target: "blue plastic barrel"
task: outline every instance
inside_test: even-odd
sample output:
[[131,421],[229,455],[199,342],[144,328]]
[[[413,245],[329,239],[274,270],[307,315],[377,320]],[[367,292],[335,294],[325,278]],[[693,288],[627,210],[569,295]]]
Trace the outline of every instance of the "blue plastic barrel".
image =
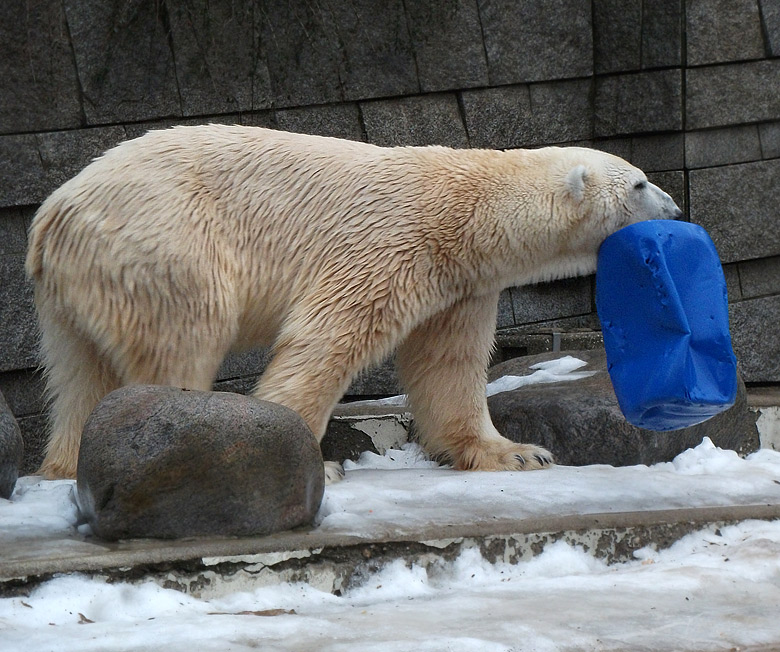
[[737,389],[736,363],[729,332],[726,284],[717,251],[707,232],[698,225],[668,220],[653,220],[630,225],[609,236],[600,247],[596,279],[596,305],[602,328],[610,377],[621,409],[627,420],[635,426],[656,431],[674,430],[701,423],[733,405]]

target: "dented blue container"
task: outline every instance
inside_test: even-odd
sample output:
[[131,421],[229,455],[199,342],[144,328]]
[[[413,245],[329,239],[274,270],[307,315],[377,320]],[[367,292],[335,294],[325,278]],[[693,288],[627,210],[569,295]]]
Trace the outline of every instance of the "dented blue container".
[[599,251],[596,281],[596,305],[602,328],[609,372],[621,410],[629,422],[638,427],[658,431],[674,430],[694,425],[708,419],[733,405],[737,390],[736,362],[729,332],[726,284],[717,251],[707,232],[698,225],[668,220],[656,220],[637,223],[617,231],[604,241]]

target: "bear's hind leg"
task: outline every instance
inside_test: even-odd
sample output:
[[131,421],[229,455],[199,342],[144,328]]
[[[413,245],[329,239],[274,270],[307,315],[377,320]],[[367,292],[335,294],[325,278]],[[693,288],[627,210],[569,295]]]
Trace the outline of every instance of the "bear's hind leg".
[[485,393],[487,367],[493,345],[498,295],[492,295],[464,299],[432,317],[415,329],[400,346],[397,360],[402,383],[407,390],[421,442],[430,453],[451,461],[456,468],[464,470],[530,470],[543,468],[552,464],[552,456],[546,449],[533,445],[515,443],[502,436],[490,421]]
[[48,479],[75,478],[82,430],[89,415],[101,398],[119,386],[118,379],[109,366],[97,353],[95,346],[86,338],[53,320],[41,318],[42,333],[41,350],[45,370],[48,396],[50,403],[50,432],[44,460],[38,472]]

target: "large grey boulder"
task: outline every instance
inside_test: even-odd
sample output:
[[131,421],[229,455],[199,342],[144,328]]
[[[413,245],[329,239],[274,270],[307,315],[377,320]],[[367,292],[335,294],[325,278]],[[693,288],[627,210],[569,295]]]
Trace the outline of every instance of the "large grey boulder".
[[706,435],[718,446],[745,454],[759,449],[759,441],[755,415],[748,410],[744,383],[740,379],[737,399],[733,407],[700,424],[676,431],[658,432],[637,428],[627,422],[621,412],[608,375],[604,350],[595,350],[548,353],[512,359],[492,367],[488,373],[491,381],[506,375],[524,376],[533,373],[530,365],[570,355],[589,363],[577,371],[595,371],[594,375],[583,379],[530,385],[491,396],[488,400],[491,417],[498,430],[512,441],[532,443],[548,448],[554,455],[557,463],[568,465],[607,464],[618,466],[656,463],[670,460],[686,449],[698,445]]
[[78,465],[77,480],[80,507],[96,535],[111,540],[126,538],[176,538],[213,535],[238,536],[262,535],[310,523],[318,510],[324,491],[323,463],[317,441],[301,417],[287,407],[231,393],[192,391],[160,386],[129,386],[108,394],[96,407],[84,427]]
[[24,447],[20,429],[1,392],[0,394],[0,498],[9,498],[13,492],[23,457]]

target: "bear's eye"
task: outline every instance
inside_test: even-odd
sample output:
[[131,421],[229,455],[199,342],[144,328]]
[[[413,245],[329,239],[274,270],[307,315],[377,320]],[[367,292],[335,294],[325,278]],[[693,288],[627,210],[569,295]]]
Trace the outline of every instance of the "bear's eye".
[[644,181],[639,181],[641,182],[637,182],[634,187],[635,190],[643,190],[646,186],[646,182]]

